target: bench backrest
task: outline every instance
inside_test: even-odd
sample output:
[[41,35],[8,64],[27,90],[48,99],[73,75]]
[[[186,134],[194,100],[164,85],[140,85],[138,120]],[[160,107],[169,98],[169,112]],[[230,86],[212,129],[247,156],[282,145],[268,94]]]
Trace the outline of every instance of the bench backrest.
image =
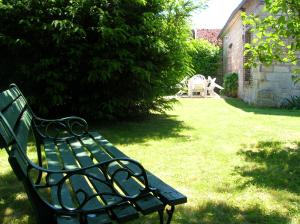
[[0,148],[6,148],[9,154],[16,150],[20,151],[21,149],[26,155],[27,144],[32,124],[33,115],[29,106],[28,105],[26,100],[21,92],[18,87],[13,83],[8,89],[0,93]]

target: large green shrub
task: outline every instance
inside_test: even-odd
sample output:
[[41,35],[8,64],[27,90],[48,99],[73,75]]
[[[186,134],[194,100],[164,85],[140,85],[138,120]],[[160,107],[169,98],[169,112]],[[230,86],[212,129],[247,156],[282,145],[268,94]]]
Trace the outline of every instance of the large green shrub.
[[195,74],[201,74],[207,77],[208,76],[217,77],[219,76],[219,72],[221,56],[221,52],[220,47],[213,44],[206,40],[202,39],[196,39],[190,41],[189,55],[191,56],[192,60],[193,67]]
[[159,111],[168,107],[168,102],[162,97],[176,92],[175,86],[190,69],[190,61],[187,51],[187,41],[189,30],[186,20],[194,6],[187,0],[55,0],[46,0],[42,1],[30,0],[0,0],[0,87],[5,88],[11,82],[15,82],[24,90],[35,110],[46,114],[59,115],[72,113],[96,118],[106,116],[125,116],[145,113],[152,109]]
[[220,92],[223,94],[230,97],[237,97],[238,93],[238,74],[236,73],[227,73],[229,74],[225,74],[224,78],[224,82],[223,87],[224,89]]

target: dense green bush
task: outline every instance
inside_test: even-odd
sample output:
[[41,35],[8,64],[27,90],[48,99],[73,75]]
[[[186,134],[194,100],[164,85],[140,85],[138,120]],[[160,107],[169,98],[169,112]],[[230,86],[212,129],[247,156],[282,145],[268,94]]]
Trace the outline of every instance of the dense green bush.
[[223,87],[224,89],[220,92],[223,94],[230,97],[237,97],[238,91],[238,74],[236,73],[227,73],[229,74],[225,74],[224,79]]
[[208,76],[217,77],[219,76],[219,72],[221,56],[221,52],[220,47],[213,44],[206,40],[202,39],[196,39],[190,41],[189,55],[191,55],[194,72],[196,74],[201,74],[207,77]]
[[41,1],[31,0],[0,0],[0,88],[5,88],[11,82],[15,82],[24,90],[35,110],[46,115],[82,114],[94,118],[112,116],[122,117],[139,113],[146,113],[150,110],[161,111],[168,107],[168,102],[162,97],[176,92],[175,86],[190,69],[190,61],[187,51],[187,39],[189,35],[189,29],[186,20],[194,6],[189,0],[50,0]]

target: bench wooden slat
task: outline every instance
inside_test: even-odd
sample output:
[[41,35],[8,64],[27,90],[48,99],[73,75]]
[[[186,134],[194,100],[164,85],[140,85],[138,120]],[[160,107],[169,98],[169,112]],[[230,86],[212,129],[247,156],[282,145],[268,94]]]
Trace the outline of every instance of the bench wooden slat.
[[[17,90],[16,88],[12,88],[0,93],[0,111],[10,125],[10,121],[13,125],[18,120],[16,119],[12,119],[11,110],[7,111],[8,107],[12,107],[10,106],[16,107],[12,105],[17,103],[15,102],[21,99],[20,94]],[[6,126],[5,122],[3,121],[1,117],[0,118],[0,135],[2,139],[0,139],[2,142],[0,142],[0,146],[4,145],[5,146],[4,141],[8,146],[12,141],[12,137]],[[20,116],[17,114],[14,115],[18,118]],[[14,126],[12,126],[13,130]]]
[[20,96],[20,92],[15,88],[10,88],[12,89],[9,89],[1,93],[0,94],[0,111],[1,111],[7,107],[11,104]]
[[7,147],[8,144],[9,146],[12,141],[12,137],[9,131],[6,126],[6,125],[2,120],[0,117],[0,145],[1,149],[3,147]]
[[20,120],[17,125],[17,127],[15,133],[16,136],[18,140],[21,145],[23,151],[26,152],[30,129],[31,129],[32,116],[26,109],[22,115],[22,116]]
[[[112,208],[112,212],[118,221],[124,222],[138,217],[138,213],[134,207],[128,203],[113,209]],[[92,160],[84,149],[81,142],[78,140],[73,140],[69,142],[76,157],[79,163],[80,163],[82,167],[85,167],[94,165],[93,161]],[[91,179],[91,182],[99,194],[101,195],[101,192],[112,192],[111,189],[107,186]],[[115,196],[105,195],[100,196],[102,197],[103,201],[107,204],[113,203],[120,200],[120,198]],[[105,180],[103,173],[101,173],[99,169],[95,168],[89,170],[89,174],[90,173],[94,175],[103,180]]]
[[26,104],[23,98],[21,97],[20,97],[10,105],[7,109],[2,112],[7,121],[12,128],[13,129],[15,129],[15,126],[18,121],[20,118],[20,117],[24,111]]
[[[61,158],[64,164],[64,168],[68,170],[72,170],[78,168],[79,168],[74,157],[74,156],[70,150],[68,145],[64,142],[58,142],[57,146],[59,150]],[[78,175],[70,177],[70,182],[74,190],[74,192],[81,189],[86,192],[89,196],[93,195],[94,193],[87,181],[84,177]],[[103,213],[101,214],[92,214],[88,215],[88,218],[92,223],[94,219],[96,221],[100,224],[106,224],[111,223],[111,220],[107,213]],[[102,208],[104,207],[96,198],[92,198],[86,205],[84,205],[83,209],[88,210],[90,210],[98,208]],[[79,202],[83,202],[84,199],[82,194],[78,194],[77,198]]]
[[[62,164],[60,164],[58,156],[55,149],[55,144],[51,141],[46,141],[44,144],[44,148],[47,164],[49,169],[54,170],[61,170],[62,168]],[[63,204],[68,207],[74,207],[74,205],[71,194],[68,189],[64,184],[63,188],[62,186]],[[75,217],[59,216],[57,218],[57,223],[60,224],[80,224],[79,219]],[[53,186],[52,188],[51,186],[51,195],[52,203],[55,207],[60,208],[61,208],[60,204],[58,200],[57,191],[58,187],[57,186]],[[56,183],[63,178],[63,174],[52,174],[49,179],[50,181]]]
[[57,224],[80,224],[79,220],[78,219],[78,218],[67,216],[57,216],[56,221],[57,219]]
[[[165,203],[169,205],[175,205],[185,203],[187,202],[187,197],[176,190],[167,184],[162,181],[157,177],[151,173],[152,172],[147,171],[148,180],[151,187],[158,189],[158,192],[161,199]],[[91,136],[113,157],[117,157],[130,158],[120,151],[98,133],[96,132],[90,132]],[[136,167],[131,165],[132,164],[128,164],[128,169],[129,167],[132,171],[136,172]]]
[[[25,111],[22,116],[20,120],[17,128],[15,132],[15,134],[21,146],[21,150],[23,150],[24,154],[26,154],[27,146],[27,142],[29,137],[29,133],[31,126],[32,117],[29,113]],[[26,177],[27,174],[27,166],[28,164],[22,153],[16,144],[13,144],[11,150],[11,156],[15,157],[21,170]]]
[[[136,206],[143,214],[147,214],[161,209],[163,208],[163,203],[155,197],[153,195],[149,195],[142,198],[140,199],[135,202]],[[95,141],[90,138],[82,138],[82,142],[83,142],[85,146],[98,162],[104,162],[109,160],[113,158],[110,156],[105,152],[100,150],[99,146]],[[126,180],[126,175],[127,174],[123,173],[125,176],[117,175],[116,178],[119,187],[128,195],[133,195],[139,193],[139,189],[143,189],[142,188],[133,178],[128,178],[130,179]],[[113,167],[112,165],[108,170],[109,174],[112,174],[113,172],[121,167],[119,163],[115,163]]]

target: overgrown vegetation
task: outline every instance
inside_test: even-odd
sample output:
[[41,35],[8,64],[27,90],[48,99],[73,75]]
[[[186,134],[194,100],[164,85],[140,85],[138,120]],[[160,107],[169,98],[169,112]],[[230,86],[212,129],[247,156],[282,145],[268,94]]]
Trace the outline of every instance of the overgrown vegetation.
[[13,82],[17,83],[29,98],[36,111],[45,115],[82,114],[86,117],[98,118],[103,117],[122,117],[144,113],[150,110],[162,111],[170,106],[170,102],[161,97],[177,92],[174,87],[190,70],[190,60],[187,50],[187,40],[190,34],[186,19],[195,7],[191,0],[115,0],[111,1],[87,0],[56,0],[46,1],[24,0],[2,0],[0,4],[0,88],[6,88],[9,83]]
[[300,0],[265,0],[265,11],[264,9],[265,16],[260,17],[252,14],[250,15],[243,14],[244,25],[250,26],[251,30],[255,35],[255,38],[253,39],[251,44],[246,44],[245,49],[246,49],[245,54],[250,56],[248,62],[249,66],[255,65],[259,62],[266,64],[271,64],[274,62],[288,62],[296,64],[299,59],[296,54],[300,49]]
[[300,108],[300,96],[291,96],[290,98],[286,98],[283,102],[281,106],[283,108],[288,109],[299,110]]
[[192,59],[192,63],[194,71],[194,74],[201,74],[205,76],[210,76],[214,77],[218,76],[220,65],[221,56],[221,52],[220,47],[213,44],[206,40],[202,39],[196,39],[190,41],[189,55],[190,55]]
[[238,91],[238,74],[236,73],[226,73],[224,77],[224,82],[223,87],[224,89],[220,92],[223,94],[230,97],[237,97]]

